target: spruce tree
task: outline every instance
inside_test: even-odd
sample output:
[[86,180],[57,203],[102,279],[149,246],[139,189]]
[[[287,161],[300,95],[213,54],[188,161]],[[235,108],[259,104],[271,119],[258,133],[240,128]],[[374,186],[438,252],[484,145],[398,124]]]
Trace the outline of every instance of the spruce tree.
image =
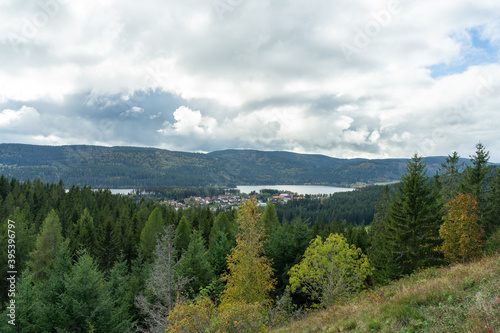
[[463,167],[463,163],[460,163],[460,157],[456,151],[455,151],[446,158],[446,163],[442,163],[439,170],[441,177],[442,189],[441,191],[444,203],[449,201],[458,194],[460,190],[461,174]]
[[150,215],[144,227],[141,232],[139,247],[139,252],[146,261],[151,261],[153,257],[153,253],[156,245],[156,239],[157,235],[164,230],[163,221],[161,211],[157,206]]
[[203,237],[200,231],[196,231],[192,234],[190,242],[177,267],[177,274],[189,278],[190,282],[186,287],[186,289],[191,289],[194,294],[199,293],[200,288],[208,285],[214,277],[213,269],[209,261],[208,252],[206,249]]
[[224,212],[220,212],[215,219],[214,223],[211,229],[209,240],[209,244],[211,245],[219,231],[225,234],[228,240],[233,241],[235,240],[235,235],[237,231],[236,225],[230,221],[226,213]]
[[442,253],[436,249],[441,243],[439,232],[443,210],[437,199],[437,194],[433,193],[426,171],[426,165],[416,153],[411,161],[406,164],[406,171],[396,189],[395,197],[391,198],[389,213],[389,223],[387,227],[388,239],[392,257],[392,261],[396,265],[391,269],[390,276],[395,277],[411,273],[417,269],[423,267],[442,264]]
[[389,247],[388,236],[389,236],[387,231],[390,217],[390,205],[391,199],[389,186],[386,185],[383,190],[376,205],[376,211],[373,222],[371,223],[368,236],[369,247],[367,251],[367,254],[374,271],[372,275],[375,281],[379,283],[384,283],[391,279],[389,272],[394,270],[393,267],[391,247]]
[[183,216],[180,221],[176,229],[175,234],[175,242],[176,250],[180,253],[184,252],[187,248],[190,242],[191,234],[191,229],[189,225],[185,216]]
[[472,166],[467,166],[463,174],[464,180],[462,186],[462,192],[469,193],[478,200],[481,219],[485,208],[485,198],[488,182],[491,175],[492,167],[488,165],[489,157],[489,152],[486,151],[481,142],[476,145],[476,150],[475,155],[471,156]]
[[53,209],[44,221],[41,232],[37,238],[35,250],[31,255],[32,260],[30,265],[34,275],[33,280],[38,281],[47,279],[49,275],[49,272],[53,266],[59,254],[60,248],[63,243],[63,238],[61,234],[61,225],[57,214]]
[[272,201],[269,201],[266,207],[262,216],[261,221],[266,237],[269,237],[270,234],[280,226],[279,220],[277,214],[276,209]]

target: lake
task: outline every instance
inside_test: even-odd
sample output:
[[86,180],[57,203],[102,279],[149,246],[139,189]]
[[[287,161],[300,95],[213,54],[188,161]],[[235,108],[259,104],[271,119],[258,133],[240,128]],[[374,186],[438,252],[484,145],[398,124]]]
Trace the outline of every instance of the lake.
[[304,195],[309,194],[309,195],[320,194],[331,194],[339,192],[344,192],[353,191],[353,188],[348,188],[328,186],[314,185],[241,185],[237,187],[241,193],[250,193],[253,191],[259,193],[260,190],[265,189],[274,189],[282,191],[289,191],[300,194]]

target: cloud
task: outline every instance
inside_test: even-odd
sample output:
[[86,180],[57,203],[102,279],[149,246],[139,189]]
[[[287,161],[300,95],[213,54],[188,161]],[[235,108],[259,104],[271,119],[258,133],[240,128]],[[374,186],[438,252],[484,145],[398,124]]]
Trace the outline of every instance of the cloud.
[[40,119],[40,115],[35,108],[26,106],[22,106],[19,110],[5,109],[0,113],[0,128],[4,131],[16,131],[27,132],[36,128],[39,124]]
[[[5,135],[1,139],[37,143],[74,143],[139,145],[196,151],[207,151],[228,148],[255,148],[326,154],[341,157],[409,157],[416,150],[427,155],[444,155],[455,149],[467,157],[479,139],[491,150],[492,159],[500,160],[500,138],[496,130],[500,125],[496,112],[500,105],[500,33],[496,4],[489,0],[442,2],[427,0],[412,2],[377,0],[373,1],[321,0],[287,2],[257,1],[227,2],[223,12],[213,6],[221,2],[195,0],[187,2],[148,0],[137,2],[116,0],[77,2],[62,0],[45,0],[38,2],[6,2],[0,12],[0,110],[12,110],[1,114],[3,121],[17,114],[27,127],[28,119],[20,110],[27,104],[39,113],[28,132]],[[346,58],[345,45],[355,50]]]
[[144,113],[144,109],[140,107],[135,106],[125,111],[120,114],[120,117],[136,117],[139,115]]
[[172,113],[176,122],[172,124],[168,122],[164,123],[165,128],[158,131],[161,133],[175,135],[188,136],[193,135],[202,136],[211,134],[217,125],[217,121],[213,118],[209,117],[203,117],[200,110],[194,111],[185,106],[181,106]]

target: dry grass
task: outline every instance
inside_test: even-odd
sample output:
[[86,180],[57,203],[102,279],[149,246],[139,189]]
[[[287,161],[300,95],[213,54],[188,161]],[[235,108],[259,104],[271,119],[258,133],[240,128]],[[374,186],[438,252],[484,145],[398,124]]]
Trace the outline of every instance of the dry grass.
[[390,285],[363,292],[344,304],[309,314],[305,319],[275,330],[277,332],[461,332],[500,333],[500,256],[499,254],[464,265],[457,265],[438,269],[431,268],[402,279]]

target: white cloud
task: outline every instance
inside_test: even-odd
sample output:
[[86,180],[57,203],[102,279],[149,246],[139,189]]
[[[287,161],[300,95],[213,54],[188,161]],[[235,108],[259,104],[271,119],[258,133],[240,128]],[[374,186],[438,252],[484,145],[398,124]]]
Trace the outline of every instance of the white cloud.
[[[49,0],[30,3],[5,2],[0,13],[0,103],[18,103],[9,109],[38,104],[64,106],[71,96],[89,94],[89,106],[99,110],[99,114],[68,114],[66,120],[59,125],[50,119],[50,105],[40,118],[45,130],[58,131],[56,142],[87,142],[85,136],[66,124],[80,122],[87,128],[99,128],[99,121],[105,118],[118,123],[133,119],[138,128],[149,132],[147,142],[138,137],[118,137],[118,131],[101,131],[92,142],[162,145],[166,137],[175,137],[171,148],[198,150],[249,147],[323,153],[343,157],[408,156],[425,143],[427,154],[445,154],[454,148],[464,151],[480,140],[491,147],[492,157],[500,162],[500,138],[494,129],[500,127],[500,120],[496,115],[500,102],[499,29],[497,4],[489,0],[476,0],[400,2],[399,10],[394,10],[394,1],[303,0],[277,4],[271,0],[242,2],[220,17],[210,1],[195,0],[186,2],[147,0],[139,2],[114,0],[78,2]],[[469,30],[478,29],[481,36],[489,40],[494,53],[488,63],[464,64],[463,71],[434,78],[429,66],[464,62],[471,49]],[[116,95],[127,96],[149,91],[170,93],[179,99],[168,115],[158,114],[166,109],[157,101],[147,105],[148,99],[124,101],[127,106],[117,111]],[[341,49],[342,43],[353,45],[357,49],[349,63]],[[5,124],[13,115],[8,112],[0,114]],[[482,79],[493,82],[485,87]]]
[[9,130],[13,131],[14,130],[23,132],[27,132],[34,129],[35,127],[39,125],[40,115],[34,107],[23,106],[18,110],[4,109],[0,114],[0,128],[4,131]]
[[140,107],[135,106],[125,111],[120,114],[121,117],[136,117],[139,115],[144,113],[144,109]]
[[187,136],[194,135],[200,135],[211,134],[214,129],[217,125],[217,121],[213,118],[207,117],[203,117],[200,110],[194,111],[184,105],[175,110],[173,114],[176,123],[171,124],[167,121],[164,125],[166,128],[159,130],[160,133],[178,135],[183,135]]

